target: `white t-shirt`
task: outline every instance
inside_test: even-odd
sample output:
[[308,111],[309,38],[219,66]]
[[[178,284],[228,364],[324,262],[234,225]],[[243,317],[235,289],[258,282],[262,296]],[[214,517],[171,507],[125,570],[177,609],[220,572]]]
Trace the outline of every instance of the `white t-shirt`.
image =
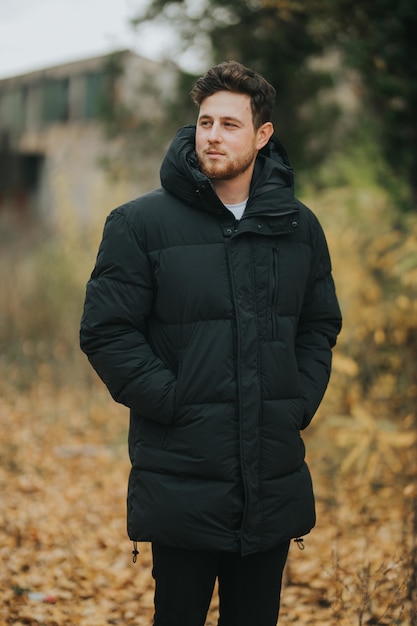
[[225,204],[225,205],[234,215],[237,220],[240,220],[243,214],[247,204],[248,198],[242,202],[235,204]]

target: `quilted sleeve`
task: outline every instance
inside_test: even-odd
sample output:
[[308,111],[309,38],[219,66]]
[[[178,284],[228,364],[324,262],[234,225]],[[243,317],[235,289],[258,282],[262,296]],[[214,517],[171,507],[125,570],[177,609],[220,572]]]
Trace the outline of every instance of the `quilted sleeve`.
[[91,364],[107,387],[114,400],[125,405],[142,416],[167,425],[173,420],[175,398],[176,378],[173,372],[156,356],[147,340],[147,319],[151,311],[153,299],[153,277],[149,259],[138,235],[124,214],[116,210],[107,219],[95,266],[87,286],[80,331],[80,344]]
[[331,263],[328,248],[324,234],[320,225],[315,218],[312,229],[312,244],[313,252],[309,283],[306,291],[296,337],[296,353],[301,382],[303,396],[305,403],[305,415],[302,428],[308,426],[322,400],[328,384],[331,372],[332,352],[342,325],[342,318],[336,294],[331,268]]

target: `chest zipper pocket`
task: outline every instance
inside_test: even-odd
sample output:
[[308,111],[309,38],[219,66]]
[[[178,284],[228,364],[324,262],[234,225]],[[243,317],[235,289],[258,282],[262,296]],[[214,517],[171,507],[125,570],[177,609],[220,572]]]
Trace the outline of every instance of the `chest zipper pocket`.
[[271,278],[270,281],[270,321],[271,337],[272,339],[276,338],[277,334],[277,319],[278,297],[279,275],[278,264],[279,266],[279,250],[273,247],[271,251],[272,255],[272,259],[270,271]]

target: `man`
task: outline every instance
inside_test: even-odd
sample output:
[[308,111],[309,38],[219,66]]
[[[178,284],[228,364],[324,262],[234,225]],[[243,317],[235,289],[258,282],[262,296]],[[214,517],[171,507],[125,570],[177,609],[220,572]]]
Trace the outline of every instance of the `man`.
[[113,210],[107,220],[97,262],[89,282],[81,328],[81,347],[115,399],[130,408],[129,448],[132,465],[128,491],[128,530],[131,540],[152,542],[155,589],[155,626],[203,626],[216,579],[219,584],[220,626],[275,626],[278,618],[282,575],[291,538],[300,538],[311,530],[315,522],[313,492],[300,431],[308,425],[323,397],[330,375],[331,351],[342,324],[324,235],[315,216],[293,196],[293,174],[283,148],[273,135],[272,114],[276,92],[266,80],[237,62],[226,62],[214,67],[198,80],[191,94],[199,109],[197,125],[180,128],[161,166],[161,188]]

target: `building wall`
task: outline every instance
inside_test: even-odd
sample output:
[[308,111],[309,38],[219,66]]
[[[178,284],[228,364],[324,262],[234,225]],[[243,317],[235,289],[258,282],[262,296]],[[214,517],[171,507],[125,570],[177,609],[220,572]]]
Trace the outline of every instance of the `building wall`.
[[137,174],[134,178],[122,172],[111,179],[102,163],[121,153],[126,136],[108,136],[103,121],[103,105],[116,104],[134,112],[143,119],[144,124],[156,125],[164,114],[163,103],[175,93],[178,74],[175,68],[144,59],[128,51],[63,65],[0,81],[0,208],[32,212],[52,222],[59,217],[61,206],[65,203],[81,221],[88,221],[107,199],[108,206],[102,207],[104,212],[112,208],[110,203],[126,200],[159,184],[159,162],[161,155],[151,164],[146,156],[146,167],[137,166]]

